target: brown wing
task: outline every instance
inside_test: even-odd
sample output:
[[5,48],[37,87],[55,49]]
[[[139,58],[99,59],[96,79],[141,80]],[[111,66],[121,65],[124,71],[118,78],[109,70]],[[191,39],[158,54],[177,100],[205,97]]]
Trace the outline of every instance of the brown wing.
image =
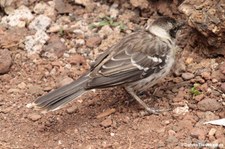
[[114,86],[128,83],[136,81],[145,78],[153,73],[157,72],[165,65],[165,61],[167,54],[169,50],[167,43],[161,40],[157,37],[149,33],[145,32],[137,32],[128,36],[123,39],[117,44],[109,49],[103,54],[98,57],[96,61],[92,66],[89,76],[91,78],[88,82],[86,87],[87,89],[96,88],[110,87]]

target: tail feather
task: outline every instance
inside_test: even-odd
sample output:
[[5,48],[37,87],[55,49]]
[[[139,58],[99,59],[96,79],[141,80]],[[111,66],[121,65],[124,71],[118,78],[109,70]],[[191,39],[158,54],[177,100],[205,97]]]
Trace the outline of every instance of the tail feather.
[[59,109],[67,103],[78,97],[84,93],[85,93],[86,89],[85,88],[86,83],[88,80],[88,76],[86,75],[71,83],[67,85],[57,89],[43,96],[42,96],[35,101],[34,100],[33,106],[37,109],[41,109],[47,111],[53,111]]

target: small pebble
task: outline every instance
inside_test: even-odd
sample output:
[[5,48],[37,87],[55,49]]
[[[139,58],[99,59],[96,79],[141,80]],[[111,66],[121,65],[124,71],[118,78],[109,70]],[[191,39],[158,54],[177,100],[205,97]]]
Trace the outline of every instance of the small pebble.
[[211,128],[208,134],[210,136],[214,136],[217,130],[215,128]]
[[104,127],[108,127],[112,125],[112,120],[109,118],[106,119],[99,124]]
[[14,107],[8,107],[6,108],[2,109],[4,108],[0,109],[0,113],[4,113],[5,114],[10,112],[13,108]]
[[222,64],[221,64],[219,68],[222,74],[223,73],[225,76],[225,63],[224,63]]
[[225,83],[222,83],[221,86],[221,90],[224,94],[225,92]]
[[204,140],[206,136],[206,131],[200,128],[194,128],[190,131],[190,135],[195,138],[202,140]]
[[107,116],[112,114],[116,112],[116,109],[112,108],[113,109],[108,109],[101,113],[97,115],[97,119],[99,119]]
[[201,77],[205,79],[206,80],[212,79],[211,78],[211,76],[209,72],[202,72],[201,75]]
[[73,65],[81,65],[86,63],[86,59],[82,56],[78,54],[76,54],[72,56],[69,58],[69,63]]
[[213,78],[212,81],[212,83],[217,83],[219,81],[217,79]]
[[57,86],[60,87],[64,86],[73,82],[74,80],[71,78],[67,76],[68,77],[66,77],[61,80],[60,81]]
[[194,96],[194,98],[196,101],[200,101],[204,98],[204,94],[199,94],[201,95]]
[[188,111],[189,113],[189,108],[186,104],[184,107],[177,107],[173,110],[173,114],[174,113],[177,115],[185,115]]
[[101,38],[105,38],[103,37],[108,36],[113,33],[113,31],[111,27],[107,25],[103,26],[99,32],[98,32]]
[[17,89],[12,88],[8,90],[7,93],[19,93],[20,91],[21,90]]
[[173,130],[169,130],[168,132],[169,136],[173,136],[177,133]]
[[69,115],[70,114],[74,113],[78,111],[78,107],[77,106],[73,106],[68,108],[67,107],[66,111]]
[[22,89],[26,88],[26,84],[23,82],[22,82],[16,86],[18,86],[18,88]]
[[164,120],[166,121],[162,121],[163,126],[164,125],[167,125],[171,123],[170,120]]
[[218,103],[216,99],[206,98],[204,99],[199,102],[198,103],[197,105],[200,110],[205,111],[215,111],[221,108],[221,106],[219,102]]
[[185,62],[187,64],[191,64],[193,62],[193,58],[189,57],[188,57]]
[[190,73],[182,73],[182,78],[185,80],[189,80],[193,78],[194,78],[194,74]]
[[6,49],[2,50],[1,48],[0,53],[0,74],[3,74],[8,72],[12,63],[12,60],[9,50]]
[[178,142],[178,139],[174,136],[169,136],[166,140],[167,143],[174,143]]
[[29,25],[29,29],[42,30],[46,30],[46,29],[51,23],[51,19],[48,17],[44,15],[40,15],[36,17],[35,18]]
[[94,48],[92,47],[97,47],[101,42],[102,41],[101,37],[97,36],[91,36],[93,37],[89,37],[86,41],[86,42],[87,47]]
[[34,114],[30,114],[26,117],[29,119],[33,121],[37,121],[37,120],[41,119],[41,115],[33,113]]
[[42,88],[38,85],[29,85],[27,92],[30,94],[40,95],[44,93],[43,92]]

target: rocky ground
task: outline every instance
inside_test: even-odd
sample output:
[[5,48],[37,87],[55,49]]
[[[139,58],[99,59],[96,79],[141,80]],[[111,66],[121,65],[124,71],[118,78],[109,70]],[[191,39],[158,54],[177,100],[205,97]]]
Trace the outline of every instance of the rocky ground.
[[[158,15],[167,15],[179,19],[185,19],[184,15],[177,10],[182,1],[173,0],[172,4],[165,1],[155,1],[149,2],[145,0],[139,1],[135,0],[97,1],[85,0],[65,1],[61,0],[47,1],[8,1],[0,0],[1,9],[0,16],[0,83],[0,126],[1,130],[0,137],[0,148],[6,149],[23,148],[64,148],[68,149],[75,148],[93,149],[98,148],[173,148],[201,148],[214,147],[225,148],[225,121],[216,125],[203,123],[213,120],[223,119],[225,115],[225,77],[224,48],[222,52],[208,47],[204,43],[204,36],[187,25],[181,32],[181,38],[177,41],[182,50],[178,55],[177,64],[173,72],[165,80],[149,90],[149,95],[143,96],[148,105],[160,109],[172,109],[157,115],[146,115],[143,108],[134,101],[130,103],[131,97],[121,88],[111,88],[88,93],[59,111],[43,114],[26,106],[38,97],[53,89],[64,85],[76,79],[88,69],[90,62],[94,60],[96,56],[105,50],[127,34],[139,29],[143,29],[149,18],[153,18]],[[157,89],[154,98],[150,95]]]

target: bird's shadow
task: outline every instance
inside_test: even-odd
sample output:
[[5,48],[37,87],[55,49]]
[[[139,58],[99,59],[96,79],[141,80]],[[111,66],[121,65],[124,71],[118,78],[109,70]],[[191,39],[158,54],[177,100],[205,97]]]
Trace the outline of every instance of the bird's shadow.
[[84,96],[81,97],[82,103],[77,102],[70,104],[73,106],[77,106],[77,110],[73,113],[70,114],[65,110],[69,108],[67,107],[66,107],[59,111],[47,113],[46,118],[43,119],[41,123],[43,124],[42,131],[54,134],[60,133],[64,132],[68,130],[73,130],[76,128],[83,129],[81,128],[95,127],[99,125],[107,116],[102,118],[97,118],[95,117],[106,110],[114,108],[116,112],[108,116],[110,116],[114,114],[124,114],[122,113],[131,114],[140,111],[140,106],[137,102],[133,101],[132,100],[132,104],[128,104],[126,103],[133,99],[132,98],[128,93],[121,88],[117,87],[119,88],[106,89],[98,91],[95,93],[89,93]]

